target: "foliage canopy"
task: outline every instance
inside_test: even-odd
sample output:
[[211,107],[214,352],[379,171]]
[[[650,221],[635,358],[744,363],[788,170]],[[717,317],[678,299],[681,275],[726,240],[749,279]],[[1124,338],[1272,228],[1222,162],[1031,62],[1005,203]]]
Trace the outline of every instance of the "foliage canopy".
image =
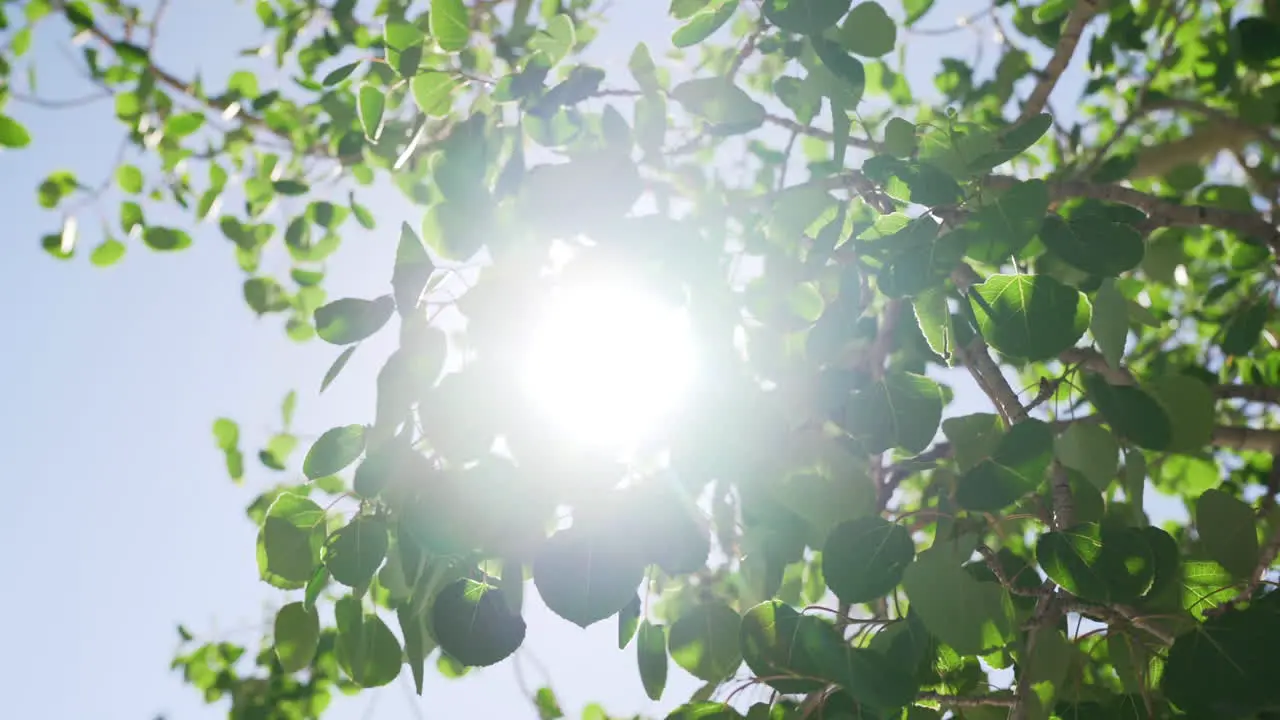
[[[257,455],[264,470],[305,476],[273,485],[251,502],[261,579],[282,591],[280,610],[252,664],[239,644],[189,640],[174,664],[209,702],[230,699],[232,718],[317,718],[335,691],[380,687],[407,673],[420,691],[430,664],[449,675],[505,661],[522,646],[527,591],[576,626],[615,621],[649,698],[663,697],[670,661],[708,684],[668,718],[1271,718],[1280,716],[1280,602],[1271,568],[1280,549],[1277,313],[1280,179],[1280,4],[1193,0],[1000,0],[960,26],[997,30],[995,63],[945,58],[929,93],[907,85],[905,48],[943,32],[922,27],[949,10],[928,0],[887,8],[875,0],[672,0],[670,47],[634,47],[626,74],[611,76],[587,60],[602,12],[592,0],[256,1],[264,59],[289,78],[274,88],[245,68],[218,82],[175,76],[154,50],[166,3],[144,10],[119,0],[13,0],[0,5],[0,147],[23,152],[37,135],[4,108],[41,102],[28,52],[37,23],[60,23],[76,39],[84,73],[113,103],[129,151],[100,188],[62,169],[35,188],[40,205],[63,211],[64,225],[39,240],[52,257],[110,266],[143,249],[176,253],[194,242],[186,225],[215,222],[245,274],[243,301],[255,315],[280,317],[286,334],[339,352],[318,390],[340,380],[366,383],[376,395],[375,414],[326,431],[305,449],[291,430],[296,394],[286,396],[281,429]],[[559,444],[515,388],[524,329],[555,278],[622,270],[688,312],[704,369],[692,398],[639,457],[623,461]],[[367,297],[328,297],[325,264],[352,223],[381,232],[398,249],[384,281]],[[340,377],[362,340],[398,332],[398,345],[375,378]],[[1048,100],[1073,56],[1082,56],[1090,77],[1072,113],[1054,114]],[[392,185],[421,210],[399,224],[374,217],[358,197]],[[237,423],[222,417],[212,428],[233,480],[249,475]],[[76,221],[85,203],[120,200],[94,248]],[[1158,494],[1181,500],[1191,519],[1151,517],[1143,503]],[[990,401],[990,412],[964,412],[952,387],[971,383]],[[543,719],[563,716],[550,687],[530,698]],[[558,275],[545,272],[555,247],[573,250]],[[272,252],[289,258],[287,278],[264,270]],[[446,311],[466,321],[446,333]]]

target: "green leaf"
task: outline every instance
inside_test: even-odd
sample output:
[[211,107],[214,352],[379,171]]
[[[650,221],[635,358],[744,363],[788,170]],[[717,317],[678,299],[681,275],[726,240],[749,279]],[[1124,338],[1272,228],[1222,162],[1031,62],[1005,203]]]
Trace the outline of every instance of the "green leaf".
[[536,32],[529,42],[529,47],[545,56],[548,67],[554,67],[570,53],[577,41],[573,20],[566,14],[556,14],[547,21],[547,27]]
[[862,98],[866,85],[865,70],[862,63],[846,53],[843,47],[836,43],[819,38],[812,38],[811,43],[816,54],[824,66],[842,85],[843,94],[828,94],[834,104],[838,102],[848,108],[853,108]]
[[401,315],[405,316],[416,310],[427,283],[435,268],[421,240],[408,223],[402,223],[401,233],[397,250],[391,283],[396,306]]
[[1229,356],[1240,357],[1248,356],[1258,344],[1263,330],[1270,316],[1272,308],[1267,300],[1259,299],[1242,306],[1223,325],[1223,335],[1219,344],[1223,352]]
[[294,180],[277,180],[272,183],[273,190],[280,194],[288,196],[297,196],[305,194],[309,190],[309,186],[302,182]]
[[1090,325],[1090,331],[1109,366],[1119,370],[1129,328],[1127,300],[1116,287],[1114,279],[1109,277],[1103,279],[1094,297]]
[[1068,221],[1056,215],[1046,216],[1040,232],[1040,238],[1048,250],[1069,264],[1092,274],[1104,276],[1117,276],[1138,266],[1143,259],[1144,247],[1142,237],[1135,228],[1125,223],[1113,222],[1099,215],[1087,214],[1081,216],[1074,216]]
[[344,671],[361,687],[369,688],[387,685],[398,676],[402,665],[403,655],[400,644],[379,616],[375,614],[364,614],[359,599],[347,595],[334,606],[337,623],[337,656]]
[[[666,720],[743,720],[743,716],[727,704],[707,701],[696,701],[679,706],[666,716]],[[583,720],[602,720],[599,718],[587,718]]]
[[955,344],[955,334],[946,291],[943,287],[933,287],[917,294],[913,300],[913,308],[917,323],[931,350],[949,363]]
[[629,58],[628,65],[629,71],[642,91],[647,95],[652,96],[657,94],[660,89],[660,84],[657,74],[657,70],[647,45],[642,42],[637,44]]
[[901,448],[912,454],[922,452],[932,440],[939,426],[943,406],[941,389],[935,382],[923,376],[902,372],[894,372],[852,396],[845,404],[838,423],[870,453],[878,453],[893,447]]
[[265,578],[270,582],[269,574],[277,577],[287,585],[298,587],[310,579],[319,560],[318,546],[314,531],[282,518],[268,516],[263,526],[260,539],[265,562],[260,564]]
[[194,111],[172,115],[165,121],[164,134],[168,137],[179,140],[198,131],[205,124],[205,116],[202,112]]
[[637,642],[637,658],[640,676],[646,695],[655,702],[660,700],[666,684],[668,665],[667,654],[666,627],[659,625],[653,625],[646,621],[639,626]]
[[644,566],[630,546],[630,538],[616,537],[599,529],[570,528],[557,533],[546,541],[533,563],[533,580],[544,602],[553,612],[583,628],[614,615],[631,601],[643,579]]
[[260,316],[267,313],[280,312],[289,309],[290,302],[282,286],[272,278],[258,277],[247,279],[243,286],[243,295],[246,303],[254,312]]
[[903,586],[910,600],[912,615],[917,614],[931,633],[962,655],[973,655],[1005,644],[1012,630],[1011,605],[1007,593],[998,583],[982,582],[960,567],[952,548],[939,544],[951,541],[938,540],[934,547],[920,554],[904,573]]
[[739,635],[743,656],[752,673],[780,693],[797,694],[815,691],[823,686],[834,665],[840,662],[847,649],[829,624],[813,616],[802,616],[789,606],[777,600],[770,600],[751,608],[742,618]]
[[1026,494],[1035,491],[1039,486],[1051,461],[1053,442],[1052,430],[1048,424],[1034,419],[1028,419],[1010,428],[1000,440],[990,457],[981,460],[961,476],[956,491],[956,502],[962,507],[970,510],[994,512],[1010,505]]
[[125,164],[118,167],[115,174],[117,182],[123,191],[133,194],[142,192],[144,180],[141,170],[135,166],[130,164]]
[[550,688],[544,687],[537,690],[534,697],[534,702],[538,710],[539,716],[539,720],[558,720],[564,716],[557,699],[553,692]]
[[364,425],[348,425],[331,428],[321,435],[308,451],[303,463],[303,470],[306,477],[313,480],[322,477],[335,474],[354,462],[364,450],[365,442]]
[[981,334],[992,347],[1009,356],[1037,360],[1048,359],[1073,346],[1083,334],[1089,323],[1090,307],[1087,298],[1076,290],[1048,276],[1010,275],[994,275],[970,289],[970,298]]
[[951,443],[958,470],[966,472],[991,456],[1001,444],[1004,437],[1003,425],[998,415],[987,413],[980,413],[950,418],[942,421],[942,431]]
[[857,4],[849,13],[840,28],[839,39],[846,49],[853,53],[867,57],[879,57],[892,52],[896,43],[897,26],[881,5],[873,0]]
[[683,25],[672,34],[672,44],[679,49],[696,45],[711,36],[731,18],[739,4],[736,0],[724,0],[714,7],[709,5],[695,14]]
[[1173,427],[1169,415],[1156,399],[1136,386],[1112,386],[1101,376],[1086,372],[1082,374],[1082,382],[1088,398],[1105,418],[1117,434],[1144,448],[1154,450],[1166,450],[1173,440]]
[[776,26],[787,31],[808,35],[819,35],[836,24],[849,10],[851,0],[765,0],[763,8],[765,17]]
[[468,579],[461,579],[444,588],[434,601],[432,608],[432,626],[437,640],[443,650],[466,666],[489,666],[501,661],[516,651],[523,642],[526,631],[525,622],[519,614],[512,613],[500,590],[488,585]]
[[145,227],[142,237],[144,244],[156,251],[174,251],[186,249],[192,245],[192,238],[184,231],[178,229],[156,226]]
[[295,672],[311,665],[319,643],[319,618],[314,608],[307,609],[302,602],[294,602],[285,605],[278,612],[274,621],[273,646],[282,668],[287,672]]
[[1155,377],[1146,387],[1147,392],[1163,407],[1171,424],[1172,434],[1166,449],[1171,452],[1193,454],[1210,444],[1215,426],[1215,400],[1212,389],[1201,380],[1190,375],[1170,374]]
[[1210,618],[1194,631],[1181,634],[1170,649],[1161,680],[1161,689],[1165,697],[1193,717],[1234,718],[1255,717],[1280,703],[1280,687],[1273,680],[1280,675],[1280,658],[1274,650],[1280,643],[1280,593],[1273,591],[1242,610],[1222,613]]
[[405,662],[410,666],[417,694],[421,697],[425,678],[425,658],[436,648],[436,642],[429,632],[429,620],[425,612],[415,612],[410,604],[406,603],[397,608],[397,617],[404,643]]
[[868,602],[884,596],[899,584],[906,567],[911,563],[915,555],[914,544],[906,527],[886,521],[876,515],[845,522],[833,528],[826,540],[822,553],[822,568],[827,584],[842,602],[854,604]]
[[618,613],[618,649],[624,649],[634,636],[641,621],[642,604],[638,594]]
[[1058,459],[1064,466],[1078,471],[1100,491],[1105,492],[1116,475],[1119,446],[1110,432],[1099,425],[1083,423],[1073,423],[1055,441],[1055,452]]
[[90,260],[93,265],[97,267],[108,267],[118,262],[122,259],[126,251],[126,246],[119,241],[113,238],[108,238],[94,249],[90,256]]
[[915,125],[899,117],[891,117],[886,124],[884,132],[884,145],[889,154],[899,158],[909,157],[916,149],[916,129]]
[[671,90],[670,96],[684,107],[687,111],[708,121],[712,126],[712,132],[722,135],[738,134],[751,131],[764,123],[765,108],[750,98],[744,91],[725,78],[714,77],[694,79],[682,83]]
[[966,228],[972,235],[967,245],[967,256],[979,261],[998,265],[1005,263],[1010,256],[1017,255],[1041,229],[1050,201],[1047,185],[1041,180],[1019,181],[1003,193],[989,199],[973,213]]
[[425,115],[432,117],[446,117],[452,109],[454,93],[464,82],[449,73],[440,71],[428,71],[413,77],[409,85],[416,104]]
[[380,136],[382,131],[386,97],[382,89],[375,86],[366,84],[360,87],[358,99],[358,112],[361,125],[367,138],[376,141]]
[[213,432],[216,442],[218,448],[224,451],[231,451],[237,448],[239,441],[239,429],[238,424],[231,420],[226,418],[218,418],[213,425]]
[[447,52],[460,52],[466,48],[470,34],[470,19],[467,9],[462,0],[432,0],[429,16],[429,31],[441,49]]
[[358,342],[376,333],[390,318],[395,309],[395,303],[391,295],[384,295],[372,301],[354,298],[345,298],[331,302],[317,309],[314,314],[316,329],[321,338],[330,343],[338,345],[344,345]]
[[356,61],[339,67],[325,75],[321,82],[324,87],[330,87],[341,83],[354,73],[361,63],[361,61]]
[[1259,545],[1257,538],[1256,522],[1252,508],[1242,501],[1218,489],[1209,489],[1202,494],[1196,504],[1195,521],[1197,533],[1209,557],[1216,561],[1238,578],[1251,578],[1258,563]]
[[27,129],[17,121],[8,115],[0,114],[0,146],[16,149],[24,148],[30,144],[31,137]]
[[1126,602],[1135,600],[1150,589],[1155,578],[1155,558],[1153,550],[1140,530],[1124,527],[1103,529],[1096,523],[1082,523],[1066,530],[1049,532],[1041,536],[1036,546],[1036,560],[1050,579],[1080,598],[1097,602]]
[[327,370],[322,380],[319,392],[323,393],[327,388],[337,377],[345,367],[359,345],[351,345],[343,350]]
[[670,628],[668,642],[671,657],[676,663],[696,677],[709,682],[715,682],[727,678],[737,670],[742,661],[738,638],[741,618],[734,610],[724,603],[716,601],[698,605],[679,618]]
[[347,525],[331,535],[327,543],[324,561],[333,579],[350,587],[357,588],[366,587],[386,556],[389,544],[386,525],[382,520],[358,516]]
[[[927,206],[946,205],[959,201],[963,194],[960,185],[949,175],[933,165],[898,159],[887,155],[881,155],[868,159],[863,166],[863,173],[870,179],[883,186],[890,196],[903,201]],[[917,219],[911,226],[918,227],[924,223]]]

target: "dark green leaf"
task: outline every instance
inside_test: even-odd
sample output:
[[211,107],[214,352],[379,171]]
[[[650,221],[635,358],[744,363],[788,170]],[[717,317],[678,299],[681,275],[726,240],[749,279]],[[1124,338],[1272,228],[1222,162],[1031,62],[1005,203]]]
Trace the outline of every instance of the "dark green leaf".
[[881,5],[873,0],[868,0],[857,5],[850,11],[840,29],[839,37],[841,42],[848,51],[867,57],[879,57],[892,51],[896,43],[897,26]]
[[[865,70],[861,62],[849,55],[839,44],[819,38],[812,38],[811,42],[816,53],[823,65],[843,86],[843,93],[838,97],[849,108],[853,108],[860,101],[865,90],[866,81]],[[835,101],[838,96],[832,95],[831,100]]]
[[1036,546],[1036,560],[1048,576],[1065,589],[1081,598],[1098,602],[1125,602],[1137,599],[1152,587],[1156,570],[1154,553],[1141,531],[1124,527],[1103,529],[1096,523],[1082,523],[1066,530],[1049,532],[1042,536]]
[[1276,707],[1280,702],[1280,687],[1273,679],[1280,676],[1280,658],[1274,650],[1280,643],[1280,593],[1273,591],[1243,610],[1226,612],[1211,618],[1193,631],[1181,634],[1169,652],[1160,686],[1167,698],[1193,717],[1216,718],[1240,718],[1257,716],[1259,711]]
[[1268,301],[1259,299],[1249,303],[1238,309],[1223,325],[1223,335],[1220,345],[1223,352],[1230,356],[1243,357],[1249,355],[1257,345],[1272,309]]
[[1074,216],[1068,221],[1056,215],[1046,216],[1040,232],[1041,239],[1049,251],[1073,266],[1092,274],[1106,276],[1117,276],[1138,266],[1143,259],[1144,247],[1141,235],[1130,225],[1111,221],[1101,216],[1087,214],[1079,217]]
[[1169,415],[1155,398],[1136,386],[1113,386],[1100,376],[1086,372],[1082,374],[1082,381],[1088,398],[1105,418],[1117,434],[1132,441],[1141,447],[1153,450],[1165,450],[1170,446],[1173,436],[1173,428]]
[[500,591],[492,586],[466,579],[461,579],[444,588],[435,600],[432,609],[432,623],[437,641],[446,652],[467,666],[486,666],[495,664],[515,652],[523,642],[526,630],[525,622],[520,615],[511,612]]
[[1164,409],[1171,424],[1172,433],[1167,449],[1172,452],[1191,453],[1198,452],[1210,443],[1215,426],[1215,400],[1211,388],[1198,378],[1189,375],[1171,374],[1154,378],[1145,389]]
[[822,554],[822,568],[827,584],[842,602],[856,604],[872,601],[889,593],[899,584],[906,567],[914,560],[915,550],[909,533],[905,527],[887,521],[877,516],[873,516],[845,522],[835,527],[827,537]]
[[388,547],[387,525],[381,520],[358,516],[347,525],[331,535],[327,543],[324,561],[332,578],[345,585],[357,588],[366,586],[384,560]]
[[283,518],[269,516],[263,524],[261,542],[265,556],[264,570],[288,583],[297,583],[298,588],[310,578],[319,559],[316,544],[313,540],[313,533],[311,529],[302,527]]
[[629,545],[630,538],[613,536],[600,529],[591,530],[570,528],[557,533],[547,540],[535,559],[533,566],[533,580],[547,607],[560,616],[584,628],[616,613],[630,602],[643,578],[644,566]]
[[397,677],[401,669],[403,656],[400,644],[379,616],[375,614],[364,614],[358,599],[352,596],[346,596],[338,601],[335,607],[337,630],[337,653],[340,664],[350,677],[359,685],[366,688],[378,687],[388,684]]
[[1003,264],[1010,256],[1019,254],[1027,244],[1041,229],[1049,204],[1048,186],[1041,180],[1020,181],[1003,193],[990,199],[972,214],[968,228],[972,228],[972,237],[967,245],[967,255],[981,262]]
[[1090,331],[1109,366],[1118,370],[1122,358],[1129,329],[1128,302],[1116,287],[1114,279],[1109,277],[1103,279],[1094,297],[1090,325]]
[[776,26],[785,30],[807,35],[819,35],[837,24],[849,9],[852,0],[766,0],[763,7],[765,17]]
[[1202,494],[1196,504],[1195,521],[1197,532],[1210,558],[1216,561],[1238,578],[1250,578],[1258,564],[1259,546],[1253,510],[1244,502],[1218,489],[1209,489]]
[[359,60],[339,67],[325,75],[321,82],[323,86],[328,87],[339,84],[345,80],[358,68],[361,63]]
[[1035,491],[1042,481],[1052,457],[1053,439],[1052,430],[1048,424],[1034,419],[1028,419],[1012,427],[999,441],[990,457],[979,461],[961,476],[956,492],[956,501],[961,507],[971,510],[993,512],[1006,507],[1028,493]]

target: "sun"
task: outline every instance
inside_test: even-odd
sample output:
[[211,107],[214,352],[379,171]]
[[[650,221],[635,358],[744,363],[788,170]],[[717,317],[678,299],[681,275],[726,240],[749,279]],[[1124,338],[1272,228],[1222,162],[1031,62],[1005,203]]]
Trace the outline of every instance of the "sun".
[[692,331],[687,313],[637,285],[611,278],[607,281],[580,282],[556,288],[536,322],[524,364],[523,386],[542,414],[570,440],[621,454],[629,453],[677,409],[695,375],[696,361]]

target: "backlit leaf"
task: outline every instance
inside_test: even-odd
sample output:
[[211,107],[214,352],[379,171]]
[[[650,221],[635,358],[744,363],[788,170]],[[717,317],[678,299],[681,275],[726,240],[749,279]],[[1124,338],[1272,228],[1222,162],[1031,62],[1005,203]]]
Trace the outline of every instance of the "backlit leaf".
[[1210,557],[1238,577],[1251,577],[1257,563],[1259,548],[1254,511],[1244,502],[1218,489],[1209,489],[1202,494],[1196,503],[1195,522],[1199,537]]
[[463,578],[444,588],[434,602],[432,612],[432,623],[437,641],[444,650],[466,666],[486,666],[495,664],[515,652],[523,642],[526,630],[523,618],[511,612],[500,591],[492,586]]
[[307,610],[302,602],[293,602],[282,607],[276,615],[274,623],[273,644],[277,658],[286,672],[294,672],[309,666],[315,654],[319,640],[319,618],[314,608]]
[[843,602],[855,604],[867,602],[887,595],[900,582],[904,571],[914,558],[914,545],[906,528],[874,516],[846,522],[835,527],[828,536],[822,552],[822,570],[828,585]]
[[696,677],[711,682],[725,679],[735,672],[742,662],[738,636],[741,618],[734,610],[719,601],[699,605],[680,617],[669,629],[668,644],[671,657],[676,663]]
[[990,345],[1006,355],[1034,360],[1048,359],[1073,346],[1088,326],[1090,315],[1089,301],[1076,290],[1050,277],[1039,275],[992,275],[983,283],[973,286],[970,299],[982,335]]
[[346,425],[332,428],[324,432],[310,448],[303,462],[303,472],[310,480],[335,474],[354,462],[364,450],[365,442],[364,425]]

